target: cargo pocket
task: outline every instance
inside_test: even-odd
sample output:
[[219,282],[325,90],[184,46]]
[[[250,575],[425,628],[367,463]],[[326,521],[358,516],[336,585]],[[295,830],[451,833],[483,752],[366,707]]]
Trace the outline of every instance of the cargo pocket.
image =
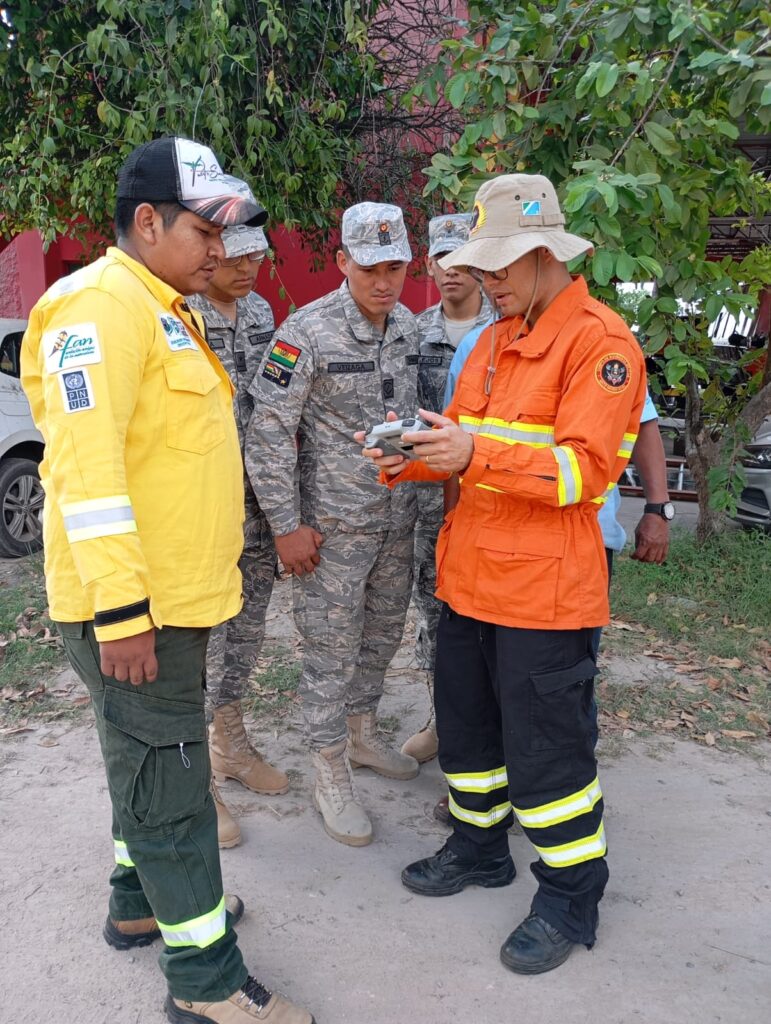
[[163,367],[167,387],[166,398],[166,440],[168,447],[197,454],[205,454],[222,442],[225,437],[225,425],[217,386],[220,382],[216,373],[203,358],[193,355],[182,355],[164,362]]
[[526,619],[548,622],[555,620],[556,598],[560,569],[565,547],[565,535],[560,531],[543,529],[535,533],[510,530],[482,528],[476,538],[477,560],[474,602],[478,608],[504,614],[517,614]]
[[209,783],[209,758],[205,735],[204,713],[201,705],[155,698],[140,691],[134,692],[108,685],[105,689],[103,712],[105,727],[105,758],[110,786],[114,799],[131,824],[154,828],[193,816],[203,809]]
[[592,725],[590,710],[593,693],[593,680],[597,672],[596,664],[590,657],[586,656],[573,666],[545,672],[530,673],[529,710],[530,748],[532,752],[572,747],[590,733]]
[[60,622],[56,621],[55,625],[63,640],[66,655],[73,669],[88,688],[91,693],[96,693],[104,690],[104,684],[100,666],[100,659],[97,641],[89,635],[85,622]]

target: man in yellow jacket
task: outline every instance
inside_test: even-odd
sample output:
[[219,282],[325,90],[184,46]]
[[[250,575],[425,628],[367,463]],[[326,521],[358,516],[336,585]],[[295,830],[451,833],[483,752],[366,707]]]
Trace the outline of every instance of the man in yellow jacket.
[[164,939],[160,962],[170,990],[165,1005],[168,1020],[247,1024],[257,1019],[274,1024],[310,1024],[312,1016],[266,989],[247,973],[232,926],[244,909],[239,899],[223,895],[204,715],[205,651],[210,628],[239,612],[242,582],[236,565],[242,546],[243,495],[241,458],[232,408],[232,386],[183,296],[204,290],[224,253],[220,235],[227,224],[263,224],[266,215],[245,183],[224,174],[211,150],[191,140],[165,137],[138,147],[120,169],[115,223],[118,244],[101,259],[54,284],[33,309],[22,349],[22,381],[46,446],[40,474],[45,491],[44,526],[48,600],[70,661],[91,692],[112,802],[115,861],[105,939],[120,950]]

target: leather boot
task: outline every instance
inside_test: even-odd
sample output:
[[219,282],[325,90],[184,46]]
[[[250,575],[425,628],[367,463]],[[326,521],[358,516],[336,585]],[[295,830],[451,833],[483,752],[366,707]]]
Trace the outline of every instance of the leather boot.
[[241,841],[241,832],[238,824],[224,802],[212,776],[210,787],[211,794],[214,801],[217,814],[218,845],[221,850],[237,846]]
[[346,752],[346,740],[327,747],[311,751],[311,758],[316,774],[313,796],[314,807],[321,813],[326,833],[337,841],[349,846],[363,846],[372,842],[372,826],[363,808],[359,802]]
[[273,994],[250,975],[242,987],[226,1000],[214,1002],[190,1001],[174,998],[169,994],[166,999],[165,1008],[167,1019],[174,1024],[241,1024],[254,1024],[258,1021],[267,1024],[314,1024],[314,1019],[309,1012],[293,1004],[279,995]]
[[[108,916],[103,929],[103,937],[110,946],[121,951],[148,946],[161,935],[160,930],[157,925],[155,917],[150,917],[139,920],[127,921],[114,921]],[[234,926],[243,917],[244,909],[243,901],[237,896],[232,894],[225,894],[225,901],[226,909],[231,915],[231,922]]]
[[286,792],[289,787],[288,779],[284,772],[271,766],[251,744],[245,731],[240,699],[215,708],[212,721],[209,727],[209,745],[212,769],[217,781],[222,782],[228,779],[235,779],[254,792],[266,795],[278,795]]
[[412,757],[417,760],[419,764],[425,763],[436,757],[438,752],[438,738],[433,718],[425,727],[407,739],[401,748],[401,753]]
[[409,865],[402,871],[401,878],[403,885],[411,891],[428,896],[444,896],[459,893],[467,886],[474,885],[488,888],[506,886],[512,882],[517,872],[510,854],[494,859],[483,859],[472,861],[462,859],[445,844],[434,856],[417,861]]
[[414,778],[419,773],[419,765],[415,758],[399,752],[389,747],[384,738],[378,732],[375,711],[347,716],[348,738],[348,756],[352,768],[367,767],[385,777],[404,780]]
[[509,936],[500,951],[500,958],[504,965],[517,974],[538,974],[554,969],[564,962],[577,944],[563,935],[559,930],[544,920],[536,912],[531,912],[528,916]]

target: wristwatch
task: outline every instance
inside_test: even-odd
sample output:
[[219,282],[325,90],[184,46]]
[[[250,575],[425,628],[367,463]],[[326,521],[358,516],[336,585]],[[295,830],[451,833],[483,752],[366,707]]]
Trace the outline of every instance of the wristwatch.
[[646,503],[644,506],[644,513],[649,514],[655,514],[660,516],[669,523],[675,518],[675,507],[670,501],[662,503]]

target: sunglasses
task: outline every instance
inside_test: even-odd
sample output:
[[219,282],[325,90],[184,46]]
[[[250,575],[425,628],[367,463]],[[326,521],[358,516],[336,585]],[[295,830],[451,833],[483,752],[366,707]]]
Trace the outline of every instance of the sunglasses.
[[234,267],[238,265],[244,257],[245,255],[250,263],[261,263],[265,257],[265,252],[255,251],[237,256],[221,258],[219,262],[222,267]]
[[467,266],[463,269],[478,283],[483,285],[485,276],[491,277],[494,281],[504,281],[508,276],[508,266],[495,271],[483,270],[479,268],[471,266]]

